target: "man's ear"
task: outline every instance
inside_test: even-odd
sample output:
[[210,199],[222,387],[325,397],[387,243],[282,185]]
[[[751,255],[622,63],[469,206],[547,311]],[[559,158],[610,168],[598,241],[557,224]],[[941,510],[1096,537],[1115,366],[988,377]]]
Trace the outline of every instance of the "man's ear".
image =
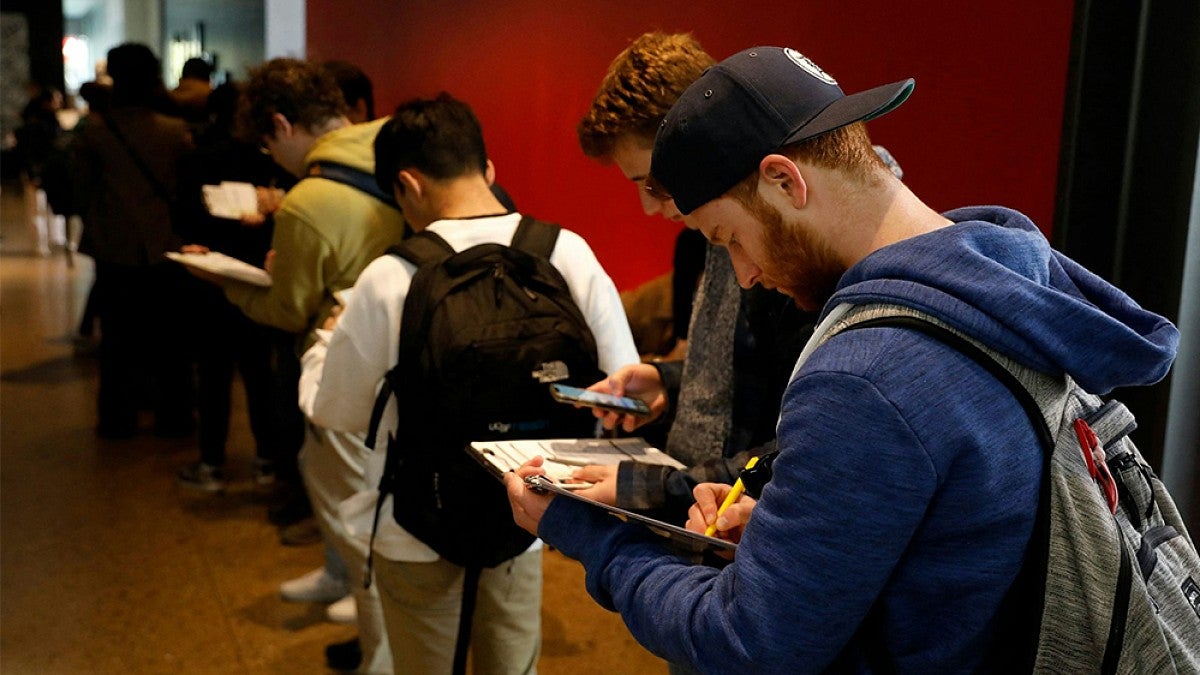
[[485,178],[488,185],[490,186],[495,183],[495,167],[492,160],[488,159],[486,162]]
[[289,137],[294,134],[295,128],[283,114],[279,113],[274,113],[271,117],[274,130],[274,136],[280,139]]
[[418,173],[408,169],[398,171],[396,179],[396,185],[400,192],[408,198],[419,198],[423,193],[423,186]]
[[781,195],[795,208],[803,208],[807,202],[807,184],[797,164],[788,157],[778,154],[769,154],[761,160],[759,168],[759,188]]
[[367,102],[365,98],[357,99],[351,109],[355,119],[359,119],[365,121],[371,121],[368,115],[367,106]]

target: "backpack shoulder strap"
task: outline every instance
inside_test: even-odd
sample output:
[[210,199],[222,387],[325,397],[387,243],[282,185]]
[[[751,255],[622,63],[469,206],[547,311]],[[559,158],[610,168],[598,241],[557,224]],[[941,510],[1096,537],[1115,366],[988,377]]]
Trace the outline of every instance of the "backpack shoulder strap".
[[1012,393],[1028,416],[1043,448],[1048,453],[1054,448],[1055,439],[1038,403],[1022,383],[1006,368],[986,352],[969,340],[938,324],[910,315],[895,315],[866,319],[847,326],[843,331],[876,327],[894,327],[915,330],[943,343],[970,358],[986,370]]
[[525,252],[540,258],[549,259],[556,245],[561,226],[537,220],[527,215],[523,215],[512,239],[511,247]]
[[[1043,449],[1042,468],[1037,508],[1029,548],[1014,583],[1002,601],[999,612],[1011,617],[1032,615],[1037,617],[1029,641],[1005,641],[994,649],[998,658],[1020,671],[1030,670],[1036,661],[1046,590],[1046,574],[1049,562],[1051,491],[1051,459],[1057,442],[1041,406],[1025,384],[994,356],[971,340],[919,313],[899,307],[881,306],[873,309],[871,318],[854,317],[854,311],[846,313],[846,318],[836,323],[822,336],[813,340],[827,340],[840,332],[876,327],[891,327],[915,330],[948,346],[974,361],[1008,389],[1024,410]],[[1128,566],[1127,557],[1122,546],[1122,566]]]
[[309,166],[308,173],[304,178],[323,178],[348,185],[365,193],[393,208],[400,209],[393,195],[385,193],[376,182],[373,175],[359,169],[338,163],[323,161],[318,161]]
[[471,638],[471,633],[482,568],[478,566],[473,565],[466,568],[464,574],[464,583],[458,628],[452,668],[452,675],[462,675],[466,674],[467,659]]
[[388,249],[386,253],[398,256],[421,268],[427,267],[440,262],[454,255],[456,251],[441,237],[435,233],[424,229]]
[[367,447],[373,449],[379,425],[390,396],[395,395],[400,403],[401,415],[406,410],[402,398],[409,389],[402,386],[406,382],[411,383],[416,370],[419,354],[429,328],[429,311],[432,306],[437,265],[456,254],[455,250],[441,237],[434,232],[422,231],[389,248],[387,252],[410,262],[417,266],[409,287],[401,320],[398,361],[385,375],[373,408],[366,440]]

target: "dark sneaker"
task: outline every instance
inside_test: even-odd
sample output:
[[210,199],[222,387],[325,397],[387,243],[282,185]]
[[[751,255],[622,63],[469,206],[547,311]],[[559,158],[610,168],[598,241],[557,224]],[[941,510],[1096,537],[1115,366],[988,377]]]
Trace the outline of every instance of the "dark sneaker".
[[357,671],[362,661],[362,652],[358,637],[348,641],[330,644],[325,649],[327,666],[331,669],[341,671]]
[[208,492],[220,492],[224,490],[226,485],[222,478],[222,472],[220,468],[200,462],[185,466],[178,474],[177,479],[180,484],[188,487]]
[[253,472],[253,480],[256,485],[264,487],[273,485],[276,480],[276,473],[273,461],[255,458]]
[[107,424],[102,422],[95,428],[95,433],[99,438],[109,440],[122,440],[129,439],[135,436],[137,432],[136,426],[130,425],[119,425]]
[[305,546],[318,543],[323,539],[314,519],[310,517],[295,523],[280,527],[278,531],[281,544],[287,546]]
[[312,517],[313,513],[310,501],[302,488],[291,486],[285,490],[286,495],[282,503],[268,509],[268,519],[272,524],[283,527],[299,522]]
[[181,439],[186,438],[194,434],[196,429],[196,425],[194,421],[188,420],[183,420],[176,422],[156,422],[153,432],[156,437],[167,439]]

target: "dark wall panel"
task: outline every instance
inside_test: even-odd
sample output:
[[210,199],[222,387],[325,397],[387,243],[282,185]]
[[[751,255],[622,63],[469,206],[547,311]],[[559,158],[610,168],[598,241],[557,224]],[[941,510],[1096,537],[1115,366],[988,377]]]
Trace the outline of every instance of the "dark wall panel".
[[[1173,320],[1178,318],[1200,129],[1200,4],[1149,1],[1114,3],[1097,0],[1081,0],[1077,7],[1064,126],[1064,139],[1054,242],[1058,248],[1123,289],[1140,304]],[[1113,392],[1137,414],[1140,427],[1134,438],[1153,465],[1160,465],[1166,428],[1170,386],[1166,380],[1157,386]],[[1172,377],[1195,377],[1194,373],[1173,372]]]
[[62,55],[63,25],[63,15],[61,2],[46,0],[5,0],[0,7],[0,11],[24,14],[27,20],[30,67],[29,78],[31,82],[61,90],[63,86],[63,64]]

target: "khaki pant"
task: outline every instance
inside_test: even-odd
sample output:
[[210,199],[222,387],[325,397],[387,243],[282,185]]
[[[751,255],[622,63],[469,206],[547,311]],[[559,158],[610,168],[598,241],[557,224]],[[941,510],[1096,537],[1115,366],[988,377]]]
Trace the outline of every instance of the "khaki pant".
[[351,535],[339,518],[338,506],[342,501],[367,488],[363,475],[369,451],[356,435],[322,429],[309,424],[304,445],[299,456],[300,471],[312,504],[315,520],[326,543],[331,545],[344,562],[349,572],[350,588],[356,602],[357,622],[363,659],[359,672],[374,675],[390,675],[392,661],[384,630],[384,619],[376,587],[364,588],[363,582],[368,548],[365,542]]
[[[431,563],[392,561],[375,556],[375,577],[383,607],[386,629],[397,674],[448,674],[452,669],[465,573],[463,568],[441,559]],[[496,567],[482,570],[472,625],[471,642],[472,671],[477,675],[522,675],[535,673],[541,643],[540,622],[542,575],[541,548],[522,554]]]

